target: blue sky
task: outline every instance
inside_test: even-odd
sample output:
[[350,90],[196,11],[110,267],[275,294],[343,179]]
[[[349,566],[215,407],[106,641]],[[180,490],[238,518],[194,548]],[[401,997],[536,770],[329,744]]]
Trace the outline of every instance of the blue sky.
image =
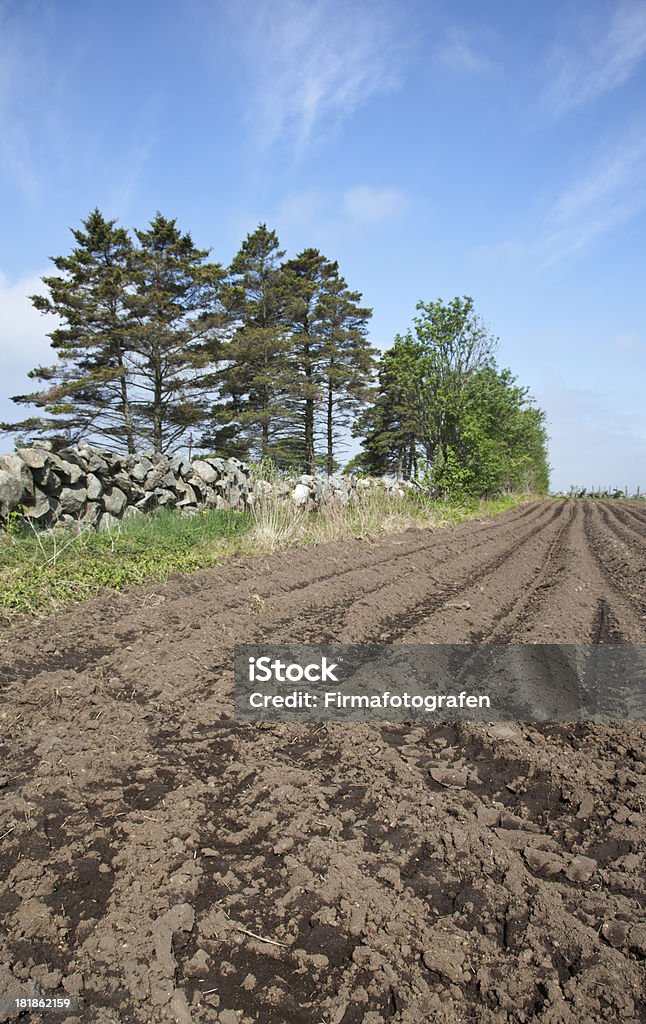
[[49,258],[71,250],[71,229],[95,206],[127,227],[142,227],[160,209],[226,264],[259,220],[276,229],[290,255],[311,244],[338,261],[348,282],[374,310],[370,337],[382,349],[410,325],[417,301],[471,294],[482,317],[500,339],[499,361],[514,371],[548,413],[554,489],[572,484],[646,486],[646,330],[644,232],[646,225],[646,0],[441,2],[256,0],[225,4],[214,0],[0,0],[0,160],[2,240],[0,247],[0,419],[21,414],[7,397],[27,390],[26,370],[51,361],[46,319],[33,310],[26,296],[41,289]]

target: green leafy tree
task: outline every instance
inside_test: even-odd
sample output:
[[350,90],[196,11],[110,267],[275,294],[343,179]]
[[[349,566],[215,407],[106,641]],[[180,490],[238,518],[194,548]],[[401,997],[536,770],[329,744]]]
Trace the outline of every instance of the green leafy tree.
[[528,488],[546,490],[548,474],[544,414],[533,406],[526,389],[519,387],[509,370],[499,371],[494,358],[496,343],[474,312],[471,298],[455,298],[449,303],[418,303],[413,332],[399,338],[381,362],[378,398],[358,424],[365,437],[361,462],[369,471],[394,471],[407,477],[421,476],[433,492],[448,496],[498,493],[502,490]]
[[129,339],[128,372],[136,397],[136,411],[141,436],[158,452],[174,450],[191,429],[201,428],[211,412],[209,395],[216,383],[215,365],[219,359],[229,319],[220,299],[225,272],[219,264],[208,262],[209,251],[197,249],[190,235],[179,230],[174,219],[170,221],[158,213],[147,230],[136,230],[137,245],[132,258],[132,290],[128,301],[131,320]]
[[1,430],[27,432],[32,440],[48,438],[58,444],[71,443],[82,438],[94,437],[115,448],[135,452],[136,432],[126,366],[129,329],[128,289],[133,248],[128,233],[95,209],[82,223],[82,228],[72,231],[76,244],[70,255],[51,259],[59,274],[42,278],[49,294],[30,296],[34,306],[43,313],[54,315],[60,324],[48,334],[59,361],[54,366],[34,368],[28,376],[44,385],[40,390],[12,398],[18,405],[35,405],[41,412],[18,423],[0,425]]

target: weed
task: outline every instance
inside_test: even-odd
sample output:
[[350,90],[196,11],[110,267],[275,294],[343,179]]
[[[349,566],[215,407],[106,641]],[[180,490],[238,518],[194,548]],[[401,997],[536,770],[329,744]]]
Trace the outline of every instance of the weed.
[[317,545],[345,538],[374,539],[412,527],[434,529],[469,518],[496,514],[517,505],[523,499],[511,496],[492,501],[461,505],[433,501],[421,493],[409,490],[403,498],[391,496],[380,487],[359,492],[354,500],[344,505],[339,499],[320,511],[297,510],[274,494],[260,495],[252,512],[214,511],[188,516],[164,509],[121,522],[113,529],[101,533],[89,528],[75,534],[63,529],[40,531],[32,526],[12,522],[10,531],[3,535],[0,547],[0,617],[7,620],[19,613],[49,614],[65,606],[84,601],[105,590],[118,590],[150,580],[163,580],[173,573],[185,574],[218,565],[235,553],[251,555],[282,550],[288,547]]

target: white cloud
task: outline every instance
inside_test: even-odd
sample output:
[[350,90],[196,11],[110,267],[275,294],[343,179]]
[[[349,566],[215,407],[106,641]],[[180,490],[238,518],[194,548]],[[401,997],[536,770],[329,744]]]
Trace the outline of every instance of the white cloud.
[[9,401],[12,395],[29,393],[38,386],[28,379],[27,372],[39,365],[51,365],[57,360],[46,335],[56,323],[53,319],[38,312],[27,297],[33,294],[44,294],[45,290],[39,275],[25,275],[13,283],[0,272],[0,349],[3,371],[0,383],[0,420],[11,421],[25,415],[22,408]]
[[343,197],[343,208],[345,213],[354,220],[370,223],[375,223],[399,215],[406,209],[407,201],[402,191],[392,187],[376,187],[364,185],[360,185],[347,190]]
[[629,355],[643,351],[646,346],[642,338],[633,333],[625,333],[612,339],[610,343],[610,348]]
[[596,161],[588,171],[562,191],[556,199],[547,215],[542,239],[538,247],[548,263],[583,250],[596,239],[641,214],[646,207],[646,137],[641,130],[615,143],[614,151]]
[[544,103],[551,113],[558,115],[587,103],[625,83],[635,71],[646,55],[646,4],[641,0],[623,0],[601,5],[602,19],[594,17],[592,8],[577,7],[576,20],[568,24],[566,31],[567,37],[554,47],[549,59],[547,69],[548,82],[544,92]]
[[434,56],[436,61],[453,72],[471,74],[477,74],[490,71],[496,68],[496,63],[484,53],[478,51],[470,41],[468,33],[463,29],[455,27],[448,32],[444,41],[436,48]]
[[252,71],[253,93],[251,116],[257,139],[264,145],[287,141],[299,151],[309,144],[315,131],[342,121],[371,98],[394,90],[400,83],[408,48],[403,40],[396,16],[397,7],[386,0],[352,0],[343,4],[332,0],[260,0],[249,19],[249,8],[243,4],[246,22],[242,24],[247,62]]

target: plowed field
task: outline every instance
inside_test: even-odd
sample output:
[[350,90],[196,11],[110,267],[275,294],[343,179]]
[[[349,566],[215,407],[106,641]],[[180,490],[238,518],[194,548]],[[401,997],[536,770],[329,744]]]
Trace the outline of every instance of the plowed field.
[[232,645],[241,641],[646,643],[646,505],[545,500],[492,519],[435,531],[413,530],[376,543],[353,541],[228,563],[222,568],[97,599],[46,621],[12,627],[1,636],[0,899],[0,993],[80,996],[84,1007],[57,1020],[120,1024],[177,1021],[181,1024],[419,1024],[434,1022],[581,1024],[646,1021],[644,875],[646,725],[241,725],[231,719]]

